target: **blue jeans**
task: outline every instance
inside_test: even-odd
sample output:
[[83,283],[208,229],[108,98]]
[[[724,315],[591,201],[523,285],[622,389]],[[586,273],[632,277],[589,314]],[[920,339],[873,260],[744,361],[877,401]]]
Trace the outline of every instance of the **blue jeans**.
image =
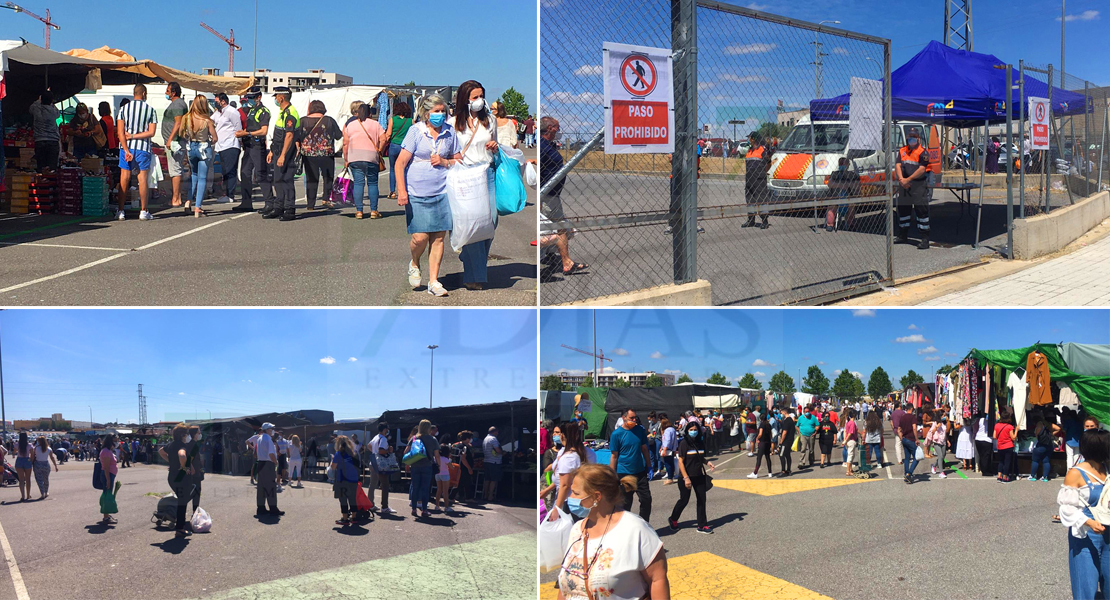
[[396,163],[402,148],[401,145],[390,143],[388,150],[389,162],[390,166],[389,175],[390,193],[397,193],[396,184],[396,179],[395,175],[396,171]]
[[208,174],[211,169],[214,153],[214,149],[210,146],[202,148],[200,142],[189,142],[188,157],[192,173],[191,182],[191,192],[196,208],[200,208],[206,191]]
[[370,198],[370,211],[376,211],[378,207],[378,180],[379,174],[377,164],[364,161],[356,161],[348,165],[353,181],[353,200],[357,211],[363,212],[363,197],[364,187]]
[[670,453],[670,455],[662,457],[661,458],[666,471],[666,475],[667,479],[673,480],[675,468],[674,455]]
[[662,442],[658,438],[654,438],[649,441],[648,446],[651,465],[651,471],[658,474],[661,470],[659,450]]
[[1091,600],[1097,598],[1103,598],[1106,591],[1110,590],[1110,553],[1106,552],[1108,534],[1098,534],[1090,531],[1085,539],[1074,538],[1069,531],[1068,535],[1068,561],[1073,600]]
[[410,507],[426,510],[427,504],[430,499],[430,489],[433,478],[432,466],[430,466],[411,469],[410,498]]
[[[464,268],[463,279],[464,283],[484,283],[488,282],[487,266],[489,254],[492,243],[492,239],[464,245],[460,253],[460,258]],[[495,171],[492,164],[488,171],[488,183],[490,195],[491,210],[494,216],[494,222],[495,228],[497,223],[495,197]]]
[[916,456],[917,446],[915,442],[906,438],[902,438],[901,442],[904,450],[904,474],[908,476],[912,476],[919,462]]
[[879,464],[881,466],[883,462],[882,457],[881,443],[872,443],[867,445],[869,446],[873,457]]
[[1037,478],[1038,465],[1042,470],[1041,478],[1048,480],[1051,467],[1049,459],[1051,454],[1051,448],[1037,444],[1032,450],[1031,467],[1031,477]]

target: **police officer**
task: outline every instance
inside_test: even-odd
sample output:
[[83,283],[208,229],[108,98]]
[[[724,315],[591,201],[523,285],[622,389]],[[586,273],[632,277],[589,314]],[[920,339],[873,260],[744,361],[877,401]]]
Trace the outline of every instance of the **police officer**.
[[764,213],[759,213],[759,206],[771,199],[767,181],[773,150],[766,146],[762,136],[757,133],[752,133],[749,138],[751,146],[745,156],[745,204],[757,207],[755,213],[749,213],[747,222],[740,227],[752,227],[756,225],[756,214],[760,215],[761,221],[760,228],[765,229],[769,228],[768,215]]
[[291,91],[287,86],[276,87],[274,96],[279,108],[279,113],[275,121],[270,150],[267,158],[273,178],[275,196],[272,212],[262,214],[264,218],[278,218],[282,221],[290,221],[295,219],[295,192],[294,183],[296,146],[294,142],[295,134],[300,122],[298,112],[290,105]]
[[243,162],[240,169],[242,198],[241,203],[232,209],[236,212],[249,212],[253,210],[252,197],[253,184],[257,184],[261,189],[264,202],[263,212],[272,208],[273,198],[269,167],[265,159],[266,138],[270,121],[270,112],[261,102],[261,89],[253,86],[244,97],[244,103],[247,114],[246,127],[234,134],[241,139],[243,150]]
[[899,187],[899,198],[897,208],[899,224],[897,243],[906,243],[911,225],[911,218],[916,218],[917,227],[921,237],[918,249],[929,249],[930,222],[926,176],[929,165],[929,156],[927,150],[921,144],[921,129],[914,127],[907,133],[907,144],[899,149],[894,171]]

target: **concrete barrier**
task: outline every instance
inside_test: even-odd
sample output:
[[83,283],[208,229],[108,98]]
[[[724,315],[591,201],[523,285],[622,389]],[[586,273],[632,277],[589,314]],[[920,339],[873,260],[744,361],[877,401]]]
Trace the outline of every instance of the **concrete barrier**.
[[560,306],[651,306],[674,307],[707,306],[712,305],[711,285],[707,280],[698,280],[692,283],[675,285],[665,285],[619,294],[598,297],[559,305]]
[[1029,260],[1055,252],[1063,248],[1103,221],[1110,217],[1110,192],[1101,192],[1078,201],[1073,205],[1055,209],[1050,213],[1014,220],[1013,243],[1014,258],[1021,260]]

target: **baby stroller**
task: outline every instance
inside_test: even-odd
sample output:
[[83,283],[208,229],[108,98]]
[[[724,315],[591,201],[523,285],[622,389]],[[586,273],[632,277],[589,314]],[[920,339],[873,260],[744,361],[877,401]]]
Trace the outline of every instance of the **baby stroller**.
[[18,476],[14,468],[8,463],[4,461],[3,468],[3,472],[0,476],[0,485],[7,486],[18,483]]
[[172,493],[167,496],[160,498],[156,508],[151,518],[151,522],[155,524],[157,528],[171,528],[175,526],[177,517],[176,513],[178,498]]

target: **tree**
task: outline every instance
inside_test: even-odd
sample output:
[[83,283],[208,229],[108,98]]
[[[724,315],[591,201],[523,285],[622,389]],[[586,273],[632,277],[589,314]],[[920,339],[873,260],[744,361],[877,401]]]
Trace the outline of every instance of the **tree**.
[[541,390],[548,391],[564,391],[564,385],[561,379],[556,375],[546,375],[541,382]]
[[806,377],[802,382],[802,390],[803,392],[820,396],[827,394],[829,387],[829,381],[818,365],[813,365],[808,368]]
[[789,394],[795,392],[795,383],[792,377],[783,370],[773,375],[770,381],[768,389],[773,392],[784,394]]
[[853,376],[853,389],[852,398],[859,398],[865,395],[866,393],[865,387],[861,379]]
[[621,379],[619,378],[614,380],[613,384],[609,387],[616,388],[627,388],[631,386],[630,382],[626,379]]
[[678,379],[676,382],[678,384],[687,383],[691,383],[693,382],[689,375],[685,373],[683,373]]
[[645,380],[643,387],[648,388],[662,387],[665,385],[663,380],[658,374],[652,373]]
[[582,387],[594,387],[594,380],[592,375],[587,375],[589,376],[586,376],[583,382]]
[[950,365],[946,364],[936,370],[936,374],[948,374],[955,370],[955,367]]
[[784,139],[790,131],[790,127],[784,124],[780,124],[776,122],[763,122],[756,131],[758,133],[766,140],[770,140],[772,138]]
[[914,370],[910,369],[907,374],[900,379],[900,384],[903,390],[914,384],[923,383],[924,381],[921,375],[917,374]]
[[889,376],[880,365],[871,373],[867,388],[868,395],[873,399],[880,400],[884,398],[893,391],[891,382]]
[[708,384],[728,386],[732,384],[719,372],[715,372],[707,379],[706,383]]
[[756,379],[752,373],[745,373],[741,380],[736,384],[741,388],[763,390],[763,383]]
[[848,370],[844,369],[839,374],[833,384],[831,392],[833,396],[843,399],[853,398],[857,397],[857,391],[862,392],[862,384],[858,388],[853,381],[858,379]]
[[415,87],[416,83],[415,80],[410,80],[410,81],[404,84],[402,84],[406,87]]
[[530,107],[525,101],[523,94],[519,93],[513,87],[509,87],[502,95],[499,101],[503,103],[507,114],[511,116],[515,116],[523,120],[530,114]]

